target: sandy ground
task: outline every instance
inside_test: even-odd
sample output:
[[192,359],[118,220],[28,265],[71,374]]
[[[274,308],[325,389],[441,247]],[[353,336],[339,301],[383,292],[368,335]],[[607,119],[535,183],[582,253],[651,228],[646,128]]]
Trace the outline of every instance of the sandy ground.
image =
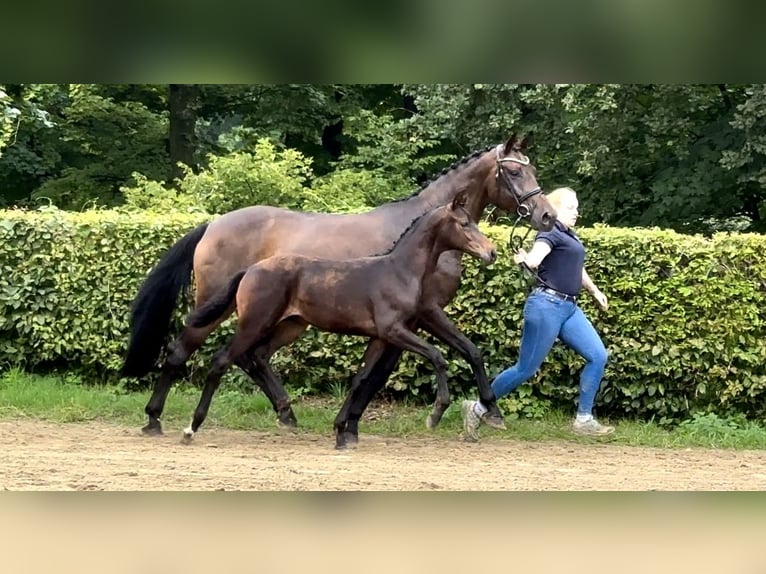
[[335,451],[333,437],[280,432],[262,433],[205,428],[192,445],[180,444],[180,430],[160,437],[144,437],[138,429],[101,423],[57,424],[27,420],[0,420],[0,489],[44,491],[89,490],[126,491],[329,491],[333,490],[418,491],[640,490],[766,490],[766,452],[698,449],[669,450],[574,442],[530,442],[490,439],[474,444],[443,438],[384,438],[363,434],[356,450]]

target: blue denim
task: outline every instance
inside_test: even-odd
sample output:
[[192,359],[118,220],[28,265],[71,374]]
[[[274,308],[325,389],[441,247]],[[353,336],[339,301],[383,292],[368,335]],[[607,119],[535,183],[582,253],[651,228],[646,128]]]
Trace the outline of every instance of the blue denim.
[[492,383],[492,389],[496,399],[505,396],[535,374],[542,364],[557,338],[575,351],[587,361],[580,377],[580,390],[577,414],[592,414],[594,400],[602,379],[608,356],[607,351],[600,337],[581,309],[574,302],[561,300],[550,294],[534,292],[527,298],[524,309],[524,321],[518,362],[498,375]]

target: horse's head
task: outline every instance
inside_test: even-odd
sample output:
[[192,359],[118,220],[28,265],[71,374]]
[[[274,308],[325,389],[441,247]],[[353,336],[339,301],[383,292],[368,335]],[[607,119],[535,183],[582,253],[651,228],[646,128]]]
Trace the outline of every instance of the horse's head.
[[514,213],[523,218],[528,218],[530,225],[537,230],[549,231],[553,228],[556,218],[556,211],[544,195],[536,179],[536,169],[524,153],[527,146],[527,137],[512,136],[504,145],[499,145],[496,149],[496,165],[495,176],[489,187],[489,198],[490,202],[507,211]]
[[467,192],[460,192],[451,203],[442,207],[447,224],[442,226],[443,241],[452,249],[456,249],[477,257],[486,263],[493,263],[497,256],[496,247],[478,228],[471,218],[470,213],[466,210]]

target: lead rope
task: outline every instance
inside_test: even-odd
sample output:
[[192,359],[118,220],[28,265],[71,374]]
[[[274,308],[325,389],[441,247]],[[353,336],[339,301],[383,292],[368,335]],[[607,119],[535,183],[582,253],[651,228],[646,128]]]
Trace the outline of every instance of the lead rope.
[[[523,217],[519,214],[512,227],[509,239],[509,246],[512,252],[512,257],[520,249],[521,249],[531,230],[531,227],[527,227],[526,232],[522,235],[516,235],[517,228]],[[538,274],[525,263],[517,264],[531,284],[534,282],[535,285],[541,285],[552,289]]]

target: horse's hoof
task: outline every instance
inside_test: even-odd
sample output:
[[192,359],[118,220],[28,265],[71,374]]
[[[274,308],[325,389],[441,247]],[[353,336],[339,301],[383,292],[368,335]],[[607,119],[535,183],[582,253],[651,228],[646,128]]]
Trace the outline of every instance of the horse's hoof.
[[297,421],[293,420],[294,421],[286,421],[282,419],[277,419],[276,425],[279,429],[295,431],[298,426]]
[[432,430],[438,425],[439,421],[439,420],[432,414],[427,417],[426,421],[426,425],[427,429]]
[[490,427],[499,430],[508,430],[501,415],[487,414],[482,419],[485,424]]
[[159,421],[155,423],[150,422],[141,429],[143,434],[150,436],[159,436],[163,435],[161,424]]
[[192,433],[187,433],[185,432],[182,436],[181,440],[181,444],[188,445],[192,443],[194,434]]
[[348,432],[344,432],[344,436],[346,444],[350,447],[354,447],[358,445],[359,439],[358,435],[353,433]]

